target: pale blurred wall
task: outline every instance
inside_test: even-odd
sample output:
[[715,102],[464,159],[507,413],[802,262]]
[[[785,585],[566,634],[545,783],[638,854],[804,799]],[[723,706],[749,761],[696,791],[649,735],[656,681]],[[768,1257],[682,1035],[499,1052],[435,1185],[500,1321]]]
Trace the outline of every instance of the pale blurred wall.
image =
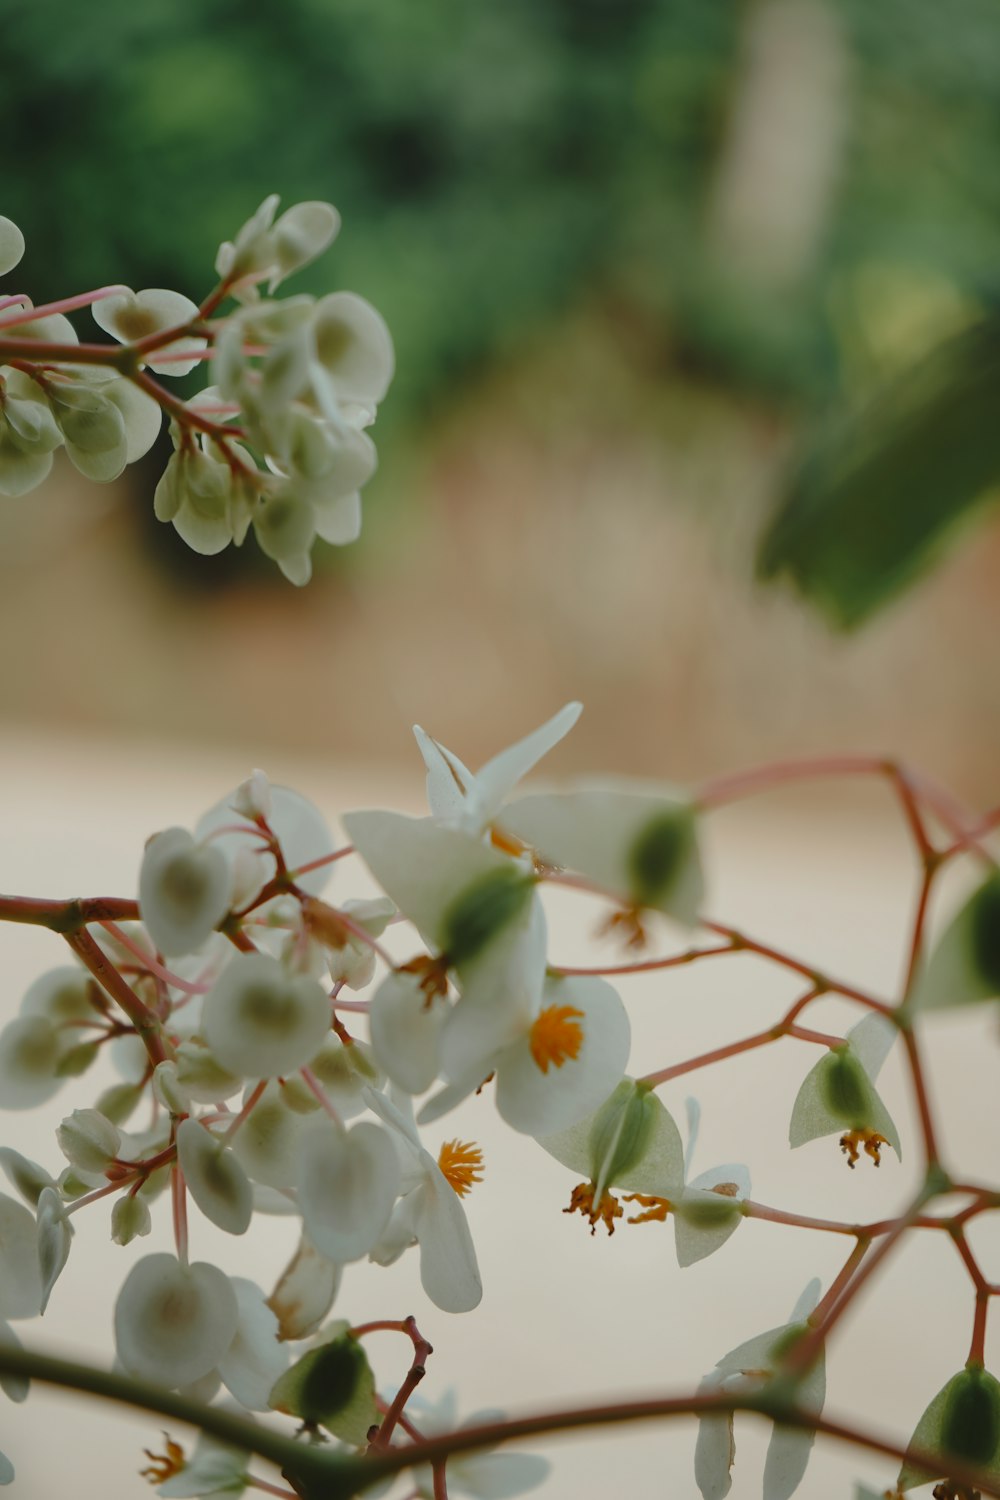
[[766,758],[846,749],[902,756],[951,783],[974,801],[995,801],[1000,699],[994,649],[1000,612],[1000,531],[995,523],[975,528],[928,579],[854,637],[836,637],[800,602],[752,582],[752,547],[790,443],[773,417],[690,385],[650,383],[605,341],[570,325],[460,403],[386,501],[367,503],[364,539],[345,565],[298,591],[280,579],[180,592],[137,548],[132,508],[150,505],[151,495],[85,485],[65,468],[42,491],[0,507],[0,702],[5,723],[47,726],[60,735],[93,732],[171,745],[209,743],[237,747],[249,763],[283,749],[366,763],[412,764],[411,723],[419,721],[473,765],[577,696],[587,710],[565,749],[567,770],[610,769],[690,780]]

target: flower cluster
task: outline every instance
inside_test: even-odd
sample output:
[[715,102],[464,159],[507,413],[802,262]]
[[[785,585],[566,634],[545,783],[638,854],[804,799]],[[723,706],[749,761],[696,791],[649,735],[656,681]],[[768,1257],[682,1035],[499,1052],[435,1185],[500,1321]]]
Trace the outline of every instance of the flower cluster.
[[[376,469],[375,447],[366,432],[391,381],[394,363],[392,341],[383,319],[369,303],[351,292],[277,299],[272,295],[286,278],[325,251],[339,229],[339,216],[329,203],[302,202],[275,218],[279,198],[272,195],[216,256],[217,285],[199,306],[178,291],[111,286],[35,309],[24,294],[0,295],[0,495],[21,496],[46,479],[60,446],[80,472],[93,480],[110,481],[151,448],[166,413],[174,450],[154,496],[154,512],[199,553],[212,554],[243,541],[251,527],[261,548],[295,584],[309,581],[314,538],[340,545],[355,540],[361,527],[360,489]],[[187,403],[178,399],[155,376],[184,376],[211,359],[215,382]],[[66,313],[89,304],[99,327],[122,346],[83,344]],[[0,217],[0,277],[15,268],[24,252],[24,237],[10,220]],[[237,304],[225,317],[214,314],[228,298]]]
[[[700,1110],[687,1100],[687,1145],[657,1089],[713,1055],[636,1076],[627,1010],[610,977],[628,968],[560,970],[548,958],[545,890],[558,884],[602,898],[613,919],[604,929],[630,949],[664,924],[728,932],[706,918],[699,803],[675,788],[610,780],[523,794],[518,784],[575,724],[581,706],[572,704],[474,773],[422,729],[415,732],[427,771],[428,817],[361,809],[341,819],[349,842],[338,847],[320,812],[303,796],[256,773],[193,824],[155,833],[141,855],[137,898],[30,908],[65,935],[79,962],[41,975],[0,1034],[0,1107],[25,1111],[76,1085],[107,1048],[121,1079],[66,1115],[56,1135],[65,1166],[52,1171],[5,1147],[0,1166],[22,1201],[0,1194],[0,1339],[51,1304],[83,1209],[104,1202],[112,1241],[123,1246],[147,1234],[161,1199],[169,1205],[175,1249],[141,1255],[122,1282],[113,1317],[118,1363],[128,1375],[211,1400],[222,1387],[243,1412],[290,1414],[312,1438],[323,1428],[343,1449],[385,1453],[430,1349],[411,1323],[391,1324],[414,1341],[414,1374],[393,1400],[380,1396],[361,1341],[366,1330],[329,1317],[348,1267],[364,1259],[387,1267],[414,1250],[429,1302],[449,1314],[473,1311],[483,1290],[464,1200],[490,1177],[481,1149],[444,1124],[454,1107],[475,1094],[576,1176],[568,1208],[596,1228],[670,1222],[680,1268],[721,1250],[748,1216],[854,1233],[855,1253],[823,1299],[814,1282],[785,1323],[733,1349],[703,1381],[695,1473],[704,1500],[728,1494],[733,1453],[732,1401],[763,1397],[776,1424],[764,1475],[767,1500],[788,1500],[802,1477],[824,1400],[824,1336],[876,1230],[810,1221],[753,1203],[747,1167],[731,1162],[691,1175]],[[789,1103],[791,1147],[836,1136],[851,1165],[902,1145],[875,1081],[887,1054],[920,1009],[998,996],[992,876],[961,910],[897,1008],[842,986],[867,1013],[844,1037],[806,1030],[801,1011],[837,982],[821,975],[779,1025],[726,1053],[790,1036],[823,1052]],[[922,1483],[929,1451],[949,1477],[955,1461],[996,1467],[1000,1446],[996,1384],[976,1357],[928,1409],[898,1483]],[[222,1232],[244,1236],[259,1213],[295,1217],[299,1247],[270,1290],[191,1255],[191,1205]],[[252,1483],[248,1452],[205,1438],[189,1460],[172,1440],[147,1471],[165,1497],[235,1492]],[[470,1493],[516,1493],[544,1477],[540,1460],[465,1459]],[[266,215],[222,256],[222,265],[276,274],[280,229]],[[382,894],[327,894],[361,860]],[[983,1189],[963,1219],[929,1221],[961,1240],[967,1217],[1000,1201]],[[702,956],[752,945],[741,933]],[[417,1493],[437,1494],[436,1481],[415,1470]],[[24,1382],[4,1377],[6,1395],[23,1400]],[[421,1434],[414,1405],[405,1431]],[[28,920],[15,900],[2,914]]]

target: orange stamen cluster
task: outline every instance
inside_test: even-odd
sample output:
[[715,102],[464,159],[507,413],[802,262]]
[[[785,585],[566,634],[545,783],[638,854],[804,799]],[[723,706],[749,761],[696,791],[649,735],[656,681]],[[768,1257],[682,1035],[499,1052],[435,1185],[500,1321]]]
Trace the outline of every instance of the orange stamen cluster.
[[473,1143],[460,1141],[456,1139],[442,1145],[439,1155],[438,1166],[451,1187],[459,1197],[465,1197],[473,1185],[481,1181],[484,1162],[482,1150]]
[[162,1456],[147,1449],[142,1450],[150,1462],[149,1466],[139,1471],[141,1477],[146,1478],[151,1485],[158,1485],[180,1473],[185,1466],[186,1460],[183,1448],[164,1431],[165,1452]]
[[626,1222],[634,1224],[657,1221],[665,1221],[672,1207],[671,1201],[657,1196],[636,1193],[624,1195],[624,1202],[636,1202],[646,1211],[630,1217]]
[[591,1223],[591,1235],[595,1235],[597,1222],[603,1222],[609,1235],[614,1234],[614,1221],[623,1216],[623,1209],[612,1193],[605,1191],[598,1203],[594,1203],[594,1185],[590,1183],[582,1183],[573,1188],[569,1206],[562,1211],[566,1213],[581,1212]]
[[880,1164],[882,1147],[888,1145],[886,1138],[877,1132],[869,1130],[852,1130],[841,1137],[839,1144],[848,1159],[847,1164],[852,1170],[859,1159],[859,1146],[870,1157],[877,1168]]
[[583,1028],[578,1021],[583,1019],[583,1012],[571,1006],[548,1006],[540,1012],[533,1023],[529,1035],[529,1045],[534,1062],[543,1073],[547,1073],[550,1066],[561,1067],[567,1059],[576,1059],[584,1040]]

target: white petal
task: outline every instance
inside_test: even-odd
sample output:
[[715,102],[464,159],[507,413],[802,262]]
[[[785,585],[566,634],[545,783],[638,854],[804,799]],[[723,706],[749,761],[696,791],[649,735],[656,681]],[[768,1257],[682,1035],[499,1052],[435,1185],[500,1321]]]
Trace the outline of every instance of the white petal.
[[62,1036],[45,1016],[20,1016],[7,1024],[0,1033],[0,1108],[17,1110],[33,1108],[53,1097],[65,1081],[56,1071],[63,1049]]
[[496,872],[512,868],[512,861],[506,856],[459,831],[434,825],[431,821],[383,811],[358,811],[343,817],[344,828],[386,893],[415,925],[429,945],[440,951],[447,936],[446,917],[456,898]]
[[383,318],[366,300],[350,292],[338,292],[323,298],[316,304],[313,328],[318,359],[339,401],[377,404],[385,395],[394,373],[394,354],[391,336]]
[[341,1267],[317,1250],[303,1234],[294,1256],[281,1275],[267,1303],[277,1317],[279,1328],[278,1337],[284,1340],[297,1340],[308,1337],[317,1330],[333,1304],[341,1279]]
[[0,215],[0,275],[4,275],[16,266],[24,255],[25,243],[22,232],[14,222],[5,216]]
[[65,1208],[58,1190],[53,1187],[45,1187],[40,1194],[37,1215],[38,1241],[38,1256],[42,1285],[42,1295],[40,1312],[44,1313],[54,1285],[66,1264],[74,1231],[66,1215]]
[[[735,1456],[732,1412],[719,1415],[704,1416],[699,1419],[695,1451],[695,1479],[703,1500],[724,1500],[731,1490],[731,1471]],[[698,1388],[698,1394],[714,1393],[720,1388],[720,1381],[717,1375],[713,1374],[702,1380]]]
[[475,1500],[510,1500],[540,1485],[551,1473],[551,1464],[539,1455],[511,1453],[488,1453],[457,1456],[450,1462],[448,1471],[453,1490],[471,1497]]
[[626,783],[520,798],[504,810],[501,825],[534,847],[545,861],[580,872],[607,891],[637,905],[661,910],[689,927],[696,921],[704,890],[691,805],[683,795],[671,789],[640,792]]
[[210,1132],[193,1118],[188,1118],[178,1126],[176,1134],[178,1160],[188,1187],[195,1202],[208,1219],[225,1232],[236,1235],[243,1235],[249,1226],[253,1210],[253,1195],[248,1177],[233,1152],[214,1139]]
[[38,1256],[38,1239],[35,1219],[28,1209],[7,1195],[0,1194],[0,1316],[7,1321],[38,1316],[42,1298],[42,1285]]
[[432,816],[441,823],[458,825],[462,820],[469,794],[475,780],[474,776],[454,754],[436,741],[418,725],[413,725],[413,731],[427,770],[426,785],[427,797]]
[[388,1133],[381,1127],[365,1120],[346,1131],[323,1119],[315,1122],[303,1137],[300,1162],[299,1201],[306,1233],[320,1252],[340,1264],[356,1260],[367,1254],[386,1226],[398,1192],[400,1172],[396,1150]]
[[379,1062],[390,1079],[409,1094],[424,1093],[437,1078],[441,1063],[441,1033],[449,1014],[448,1005],[439,997],[428,998],[420,987],[420,975],[395,970],[385,978],[372,998],[369,1014],[372,1045]]
[[888,1017],[876,1012],[870,1012],[847,1033],[847,1039],[870,1079],[874,1081],[899,1034],[898,1029]]
[[[271,811],[268,822],[279,842],[288,867],[294,869],[330,853],[334,847],[333,837],[326,820],[318,808],[303,795],[286,786],[274,784],[270,787]],[[216,829],[234,824],[232,802],[234,793],[230,793],[199,819],[195,832],[201,840]],[[211,843],[229,859],[240,849],[256,846],[254,841],[237,832],[214,837]],[[331,878],[332,866],[324,866],[300,877],[296,883],[311,895],[320,895]]]
[[495,818],[518,782],[573,728],[582,711],[582,703],[570,702],[539,728],[495,756],[477,772],[471,799],[475,818],[482,828]]
[[[27,1398],[30,1388],[30,1381],[27,1376],[5,1373],[0,1375],[0,1388],[9,1399],[16,1403],[22,1402]],[[8,1323],[0,1321],[0,1342],[9,1344],[19,1349],[23,1347],[20,1341]]]
[[474,1246],[461,1200],[429,1156],[428,1170],[423,1184],[415,1190],[411,1221],[419,1245],[421,1282],[425,1291],[438,1308],[455,1313],[470,1311],[481,1302],[482,1284]]
[[624,1075],[630,1048],[630,1022],[620,998],[611,985],[599,978],[582,977],[548,981],[542,997],[542,1007],[568,1006],[583,1014],[573,1020],[584,1035],[578,1054],[542,1070],[531,1052],[530,1032],[506,1050],[498,1060],[496,1099],[499,1114],[515,1129],[534,1136],[548,1135],[564,1130],[591,1113],[609,1095]]
[[214,1056],[227,1069],[245,1077],[264,1078],[293,1073],[312,1059],[330,1029],[330,1001],[320,986],[310,978],[290,978],[277,961],[262,954],[241,954],[225,969],[204,1001],[203,1024],[205,1038]]
[[238,1320],[236,1332],[228,1351],[218,1366],[223,1382],[238,1401],[251,1411],[267,1411],[269,1392],[288,1364],[287,1352],[279,1341],[278,1319],[265,1300],[262,1290],[251,1280],[234,1276],[231,1281],[238,1305]]
[[766,1457],[763,1481],[763,1500],[788,1500],[800,1484],[808,1464],[815,1437],[815,1433],[807,1429],[790,1427],[775,1423]]
[[304,1116],[291,1109],[285,1099],[285,1090],[275,1081],[271,1081],[235,1135],[232,1149],[249,1176],[256,1182],[278,1189],[292,1187],[296,1179],[299,1147],[306,1120]]
[[158,948],[167,955],[190,953],[201,946],[228,911],[230,888],[229,872],[221,852],[211,845],[198,845],[186,829],[172,828],[153,837],[146,845],[139,877],[139,902],[143,919]]
[[238,1301],[228,1278],[215,1266],[202,1262],[183,1267],[173,1255],[154,1252],[134,1264],[120,1291],[115,1308],[116,1351],[124,1367],[135,1375],[172,1388],[191,1383],[215,1368],[225,1355],[235,1336],[238,1318]]

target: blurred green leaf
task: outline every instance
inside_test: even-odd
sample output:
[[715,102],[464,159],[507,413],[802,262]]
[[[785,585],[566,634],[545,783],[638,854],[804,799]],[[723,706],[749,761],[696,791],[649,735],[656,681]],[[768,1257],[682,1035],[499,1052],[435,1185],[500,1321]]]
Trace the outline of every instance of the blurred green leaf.
[[855,628],[912,582],[932,561],[947,534],[1000,480],[1000,316],[993,316],[948,342],[901,376],[867,408],[840,421],[820,438],[799,468],[761,543],[757,569],[764,579],[783,574],[839,628]]

